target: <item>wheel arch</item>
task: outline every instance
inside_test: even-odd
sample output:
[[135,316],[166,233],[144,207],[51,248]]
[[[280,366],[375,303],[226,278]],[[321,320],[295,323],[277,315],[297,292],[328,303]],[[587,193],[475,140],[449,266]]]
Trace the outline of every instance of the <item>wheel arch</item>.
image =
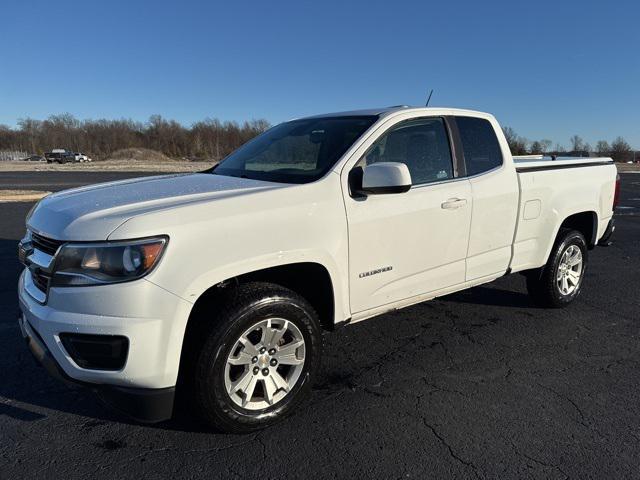
[[333,282],[330,274],[325,266],[314,262],[301,262],[266,268],[241,275],[232,280],[239,283],[260,282],[274,283],[289,289],[299,294],[311,304],[318,314],[323,329],[329,330],[333,328],[335,321],[336,301]]
[[205,328],[209,321],[213,321],[215,317],[204,314],[214,310],[219,302],[223,301],[229,290],[243,283],[260,282],[272,283],[289,289],[300,295],[308,301],[317,312],[323,330],[332,330],[335,324],[336,306],[336,297],[333,282],[329,271],[323,264],[312,262],[299,262],[263,268],[240,274],[226,279],[211,286],[201,294],[193,305],[187,319],[182,340],[178,377],[181,383],[184,379],[183,372],[194,359],[192,354],[198,350],[197,342],[202,340],[200,333]]
[[189,319],[201,309],[204,303],[209,305],[219,299],[219,293],[226,289],[242,283],[257,282],[271,283],[285,287],[297,293],[307,300],[317,312],[325,329],[331,329],[342,313],[343,308],[339,305],[340,299],[339,285],[337,285],[331,272],[330,268],[319,262],[313,261],[299,261],[282,264],[270,265],[255,269],[246,271],[241,270],[237,273],[218,280],[212,281],[208,287],[203,288],[193,304]]
[[553,234],[549,239],[548,244],[543,258],[542,268],[548,261],[554,246],[562,229],[569,228],[577,230],[583,234],[587,243],[588,249],[592,249],[597,243],[598,223],[598,217],[596,212],[592,210],[583,210],[564,215],[563,221],[559,222],[553,232]]
[[555,239],[563,228],[570,228],[578,231],[584,235],[588,248],[590,249],[594,248],[597,242],[598,226],[598,214],[594,211],[585,211],[581,212],[575,213],[566,217],[557,229]]

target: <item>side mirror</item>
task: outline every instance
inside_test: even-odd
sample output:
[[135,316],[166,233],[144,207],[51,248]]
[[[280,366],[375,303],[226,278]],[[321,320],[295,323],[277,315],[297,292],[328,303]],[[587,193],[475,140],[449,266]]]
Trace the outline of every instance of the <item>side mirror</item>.
[[412,185],[411,175],[406,164],[397,162],[379,162],[364,167],[362,175],[362,184],[361,193],[366,195],[375,194],[384,194],[403,193],[409,191]]

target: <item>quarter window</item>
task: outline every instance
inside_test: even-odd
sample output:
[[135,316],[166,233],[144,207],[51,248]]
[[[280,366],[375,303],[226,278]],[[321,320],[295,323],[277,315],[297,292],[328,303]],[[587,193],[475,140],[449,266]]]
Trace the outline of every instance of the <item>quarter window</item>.
[[400,123],[381,136],[368,150],[358,165],[363,166],[379,162],[398,162],[406,164],[411,175],[413,185],[417,185],[445,180],[453,178],[452,158],[447,131],[443,118],[425,118]]
[[502,165],[503,161],[501,149],[493,127],[490,122],[484,119],[472,117],[456,117],[456,123],[459,131],[463,149],[467,176],[477,175]]

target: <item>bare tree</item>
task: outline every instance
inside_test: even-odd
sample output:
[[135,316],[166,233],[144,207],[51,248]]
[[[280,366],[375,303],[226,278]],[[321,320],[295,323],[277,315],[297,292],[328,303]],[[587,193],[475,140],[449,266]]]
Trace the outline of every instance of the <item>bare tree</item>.
[[41,154],[54,148],[64,148],[76,151],[83,151],[98,159],[108,158],[115,151],[134,147],[157,150],[168,156],[177,158],[184,157],[215,161],[219,160],[244,143],[265,130],[271,125],[265,120],[254,120],[239,124],[235,122],[221,122],[214,118],[192,124],[191,128],[187,128],[175,121],[166,119],[159,115],[153,115],[146,124],[127,119],[115,120],[98,119],[81,121],[69,114],[53,115],[42,121],[29,118],[20,119],[17,128],[13,129],[6,126],[0,126],[0,150],[17,150]]
[[545,153],[551,148],[552,142],[551,140],[547,139],[542,139],[541,141],[540,139],[541,148],[542,152],[540,153]]
[[582,138],[578,135],[574,135],[570,138],[570,142],[572,150],[573,151],[582,151],[584,148],[584,142]]
[[596,143],[596,147],[595,150],[598,154],[603,155],[607,155],[611,152],[611,148],[609,144],[606,140],[600,140]]
[[508,144],[513,155],[522,155],[527,153],[527,147],[528,141],[525,137],[520,137],[512,128],[507,126],[507,127],[502,128]]
[[530,153],[533,154],[542,154],[543,152],[543,148],[541,142],[536,140],[536,141],[531,142],[530,149]]
[[550,148],[552,144],[551,140],[547,139],[540,140],[532,141],[529,149],[531,154],[545,154]]
[[623,137],[619,136],[611,143],[611,155],[614,160],[618,162],[628,161],[631,156],[630,154],[632,150],[629,144],[625,141]]

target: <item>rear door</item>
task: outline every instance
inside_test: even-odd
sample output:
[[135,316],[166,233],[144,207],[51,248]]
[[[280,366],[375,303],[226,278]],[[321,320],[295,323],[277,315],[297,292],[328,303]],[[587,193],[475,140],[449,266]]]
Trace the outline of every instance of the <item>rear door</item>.
[[412,187],[407,193],[371,195],[365,197],[355,197],[346,192],[345,204],[348,218],[350,298],[352,312],[357,313],[465,282],[465,262],[471,218],[472,200],[470,182],[465,179],[457,178],[450,132],[447,120],[442,117],[427,117],[402,121],[390,127],[375,140],[354,168],[364,167],[376,162],[400,162],[406,164],[412,176]]
[[455,121],[464,157],[464,174],[470,183],[473,200],[473,208],[467,257],[466,280],[470,281],[505,273],[510,263],[518,211],[519,193],[517,174],[512,163],[504,161],[510,156],[507,145],[501,145],[496,135],[496,128],[500,128],[496,121],[484,118],[457,116]]

